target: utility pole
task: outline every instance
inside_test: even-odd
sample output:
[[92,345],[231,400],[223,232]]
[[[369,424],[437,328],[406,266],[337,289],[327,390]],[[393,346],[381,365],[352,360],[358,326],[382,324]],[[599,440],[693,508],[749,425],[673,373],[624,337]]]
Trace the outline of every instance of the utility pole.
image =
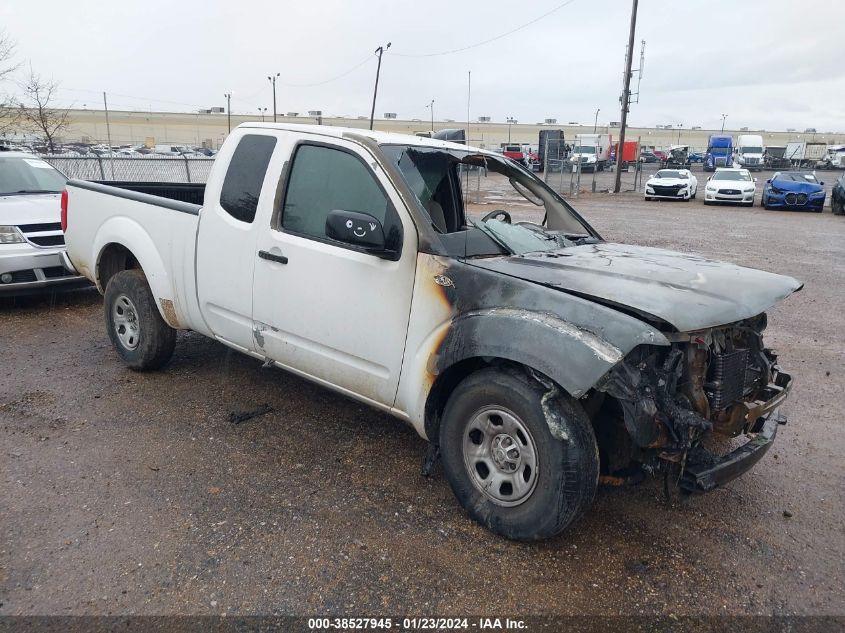
[[594,128],[593,134],[594,132],[594,135],[597,131],[597,122],[599,111],[600,113],[600,108],[597,108],[595,115]]
[[103,94],[105,115],[107,128],[107,138],[109,149],[109,156],[112,175],[112,179],[114,179],[114,173],[113,152],[111,140],[109,116],[107,102],[106,92],[104,90]]
[[378,55],[378,59],[377,72],[375,80],[373,99],[371,113],[369,130],[373,129],[374,116],[380,71],[381,62],[384,51],[390,48],[391,44],[389,41],[385,47],[380,46],[375,50],[375,54]]
[[277,120],[276,91],[276,78],[280,76],[280,73],[276,73],[275,75],[267,76],[268,80],[272,83],[273,103],[273,118],[274,124]]
[[227,115],[228,133],[231,133],[231,99],[232,93],[230,92],[223,95],[227,100]]
[[433,98],[430,103],[427,107],[430,109],[431,113],[431,131],[434,132],[434,122],[433,105],[435,101]]
[[723,134],[725,126],[725,121],[728,115],[727,114],[723,114],[721,115],[722,121],[721,131]]
[[621,98],[621,120],[619,141],[616,161],[614,193],[620,192],[621,188],[621,172],[622,160],[627,122],[627,116],[629,108],[630,88],[631,72],[636,21],[638,4],[638,0],[633,0],[631,16],[630,27],[623,85],[623,92]]
[[508,144],[512,143],[511,142],[511,128],[512,124],[518,123],[518,120],[513,117],[507,117],[506,120],[508,124]]

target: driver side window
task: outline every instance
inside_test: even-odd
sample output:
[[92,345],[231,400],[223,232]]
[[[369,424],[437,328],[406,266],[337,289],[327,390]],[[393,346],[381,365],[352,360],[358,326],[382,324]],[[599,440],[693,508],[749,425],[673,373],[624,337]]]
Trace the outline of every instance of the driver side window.
[[386,195],[365,163],[352,153],[336,148],[304,144],[296,150],[288,179],[282,210],[281,221],[282,228],[286,231],[322,240],[328,239],[325,228],[327,215],[334,210],[354,211],[368,214],[378,219],[386,227],[390,224],[392,207]]

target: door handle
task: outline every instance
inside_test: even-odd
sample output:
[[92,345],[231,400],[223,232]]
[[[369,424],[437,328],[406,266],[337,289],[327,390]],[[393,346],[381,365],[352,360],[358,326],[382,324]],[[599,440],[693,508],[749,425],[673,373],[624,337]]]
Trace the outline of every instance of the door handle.
[[258,251],[258,256],[263,259],[283,264],[288,264],[288,258],[280,254],[274,254],[263,250]]

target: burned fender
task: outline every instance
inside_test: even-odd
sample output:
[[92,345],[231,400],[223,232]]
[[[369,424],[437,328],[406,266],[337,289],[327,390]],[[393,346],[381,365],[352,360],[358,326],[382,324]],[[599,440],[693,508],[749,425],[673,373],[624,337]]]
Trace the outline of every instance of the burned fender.
[[[512,361],[538,371],[552,379],[573,397],[580,398],[636,345],[643,341],[640,336],[644,328],[651,330],[650,326],[640,324],[637,332],[632,330],[612,342],[581,325],[570,322],[553,313],[508,307],[469,310],[453,320],[437,356],[438,373],[467,358],[489,357]],[[657,331],[654,335],[648,336],[648,343],[659,343],[663,336]]]
[[394,410],[404,414],[422,436],[430,439],[436,417],[426,416],[432,394],[439,397],[438,380],[461,362],[505,360],[520,364],[548,377],[570,396],[581,398],[632,350],[639,345],[668,346],[669,342],[657,327],[633,316],[612,308],[559,290],[452,259],[419,253],[414,292],[415,306],[411,311],[405,357]]

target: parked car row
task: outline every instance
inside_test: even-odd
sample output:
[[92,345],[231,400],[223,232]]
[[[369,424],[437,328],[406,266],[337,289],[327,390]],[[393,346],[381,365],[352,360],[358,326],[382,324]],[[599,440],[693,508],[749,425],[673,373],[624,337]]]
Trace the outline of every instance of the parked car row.
[[[777,172],[764,183],[760,204],[766,209],[804,210],[822,213],[826,197],[823,181],[819,181],[814,173],[798,171]],[[708,178],[704,190],[704,204],[737,204],[750,207],[754,205],[757,189],[756,180],[747,168],[723,167],[716,169],[713,175]],[[697,196],[698,179],[687,169],[661,169],[646,181],[643,191],[645,200],[660,199],[689,200]],[[834,187],[832,197],[833,212],[839,216],[845,212],[845,175],[843,173]]]

